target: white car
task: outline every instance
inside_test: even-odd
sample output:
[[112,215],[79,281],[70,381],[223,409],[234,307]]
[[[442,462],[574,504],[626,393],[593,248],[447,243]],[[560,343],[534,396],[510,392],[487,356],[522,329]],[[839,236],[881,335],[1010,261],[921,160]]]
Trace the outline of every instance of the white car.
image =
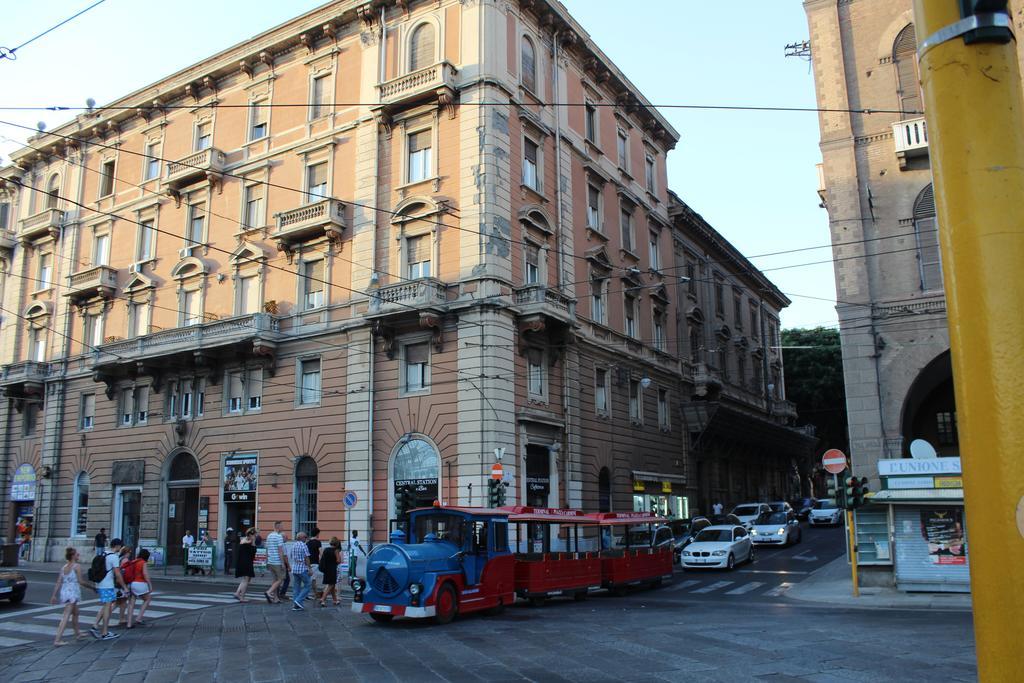
[[784,546],[799,543],[802,537],[801,529],[798,520],[794,514],[783,512],[772,512],[757,519],[751,526],[751,538],[753,543],[757,545],[775,545]]
[[740,522],[745,525],[748,525],[763,514],[772,512],[769,505],[765,503],[747,503],[736,506],[731,513],[739,518]]
[[681,565],[685,568],[722,568],[733,569],[737,563],[754,561],[754,551],[750,536],[745,527],[732,525],[718,525],[707,527],[699,532],[691,543],[681,551]]
[[837,525],[841,523],[843,510],[839,508],[833,500],[817,500],[809,515],[809,521],[812,526],[829,525]]

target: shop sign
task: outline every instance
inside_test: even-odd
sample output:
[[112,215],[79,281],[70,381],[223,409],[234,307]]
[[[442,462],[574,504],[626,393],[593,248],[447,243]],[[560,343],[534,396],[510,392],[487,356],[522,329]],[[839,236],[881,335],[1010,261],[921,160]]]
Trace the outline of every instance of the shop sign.
[[437,491],[438,483],[438,478],[422,478],[416,479],[395,480],[394,484],[395,490],[407,486],[411,487],[412,491],[419,497],[425,497],[427,496],[434,497]]
[[962,477],[934,477],[934,487],[938,489],[953,488],[963,488],[963,484]]
[[890,477],[886,479],[886,486],[890,489],[932,489],[934,486],[934,477]]
[[962,473],[960,457],[943,457],[941,458],[917,459],[911,458],[878,460],[878,471],[880,476],[923,475],[943,475],[947,474],[958,475]]
[[940,565],[965,565],[967,560],[964,533],[960,510],[956,508],[921,509],[921,528],[922,534],[928,546],[928,552],[932,563]]
[[192,546],[188,548],[187,565],[195,567],[212,567],[213,561],[213,546]]
[[255,502],[258,482],[258,457],[252,453],[245,455],[229,455],[224,462],[224,501],[232,503]]
[[550,481],[549,477],[528,477],[526,478],[527,488],[528,491],[534,493],[547,494],[550,489]]
[[672,493],[672,483],[667,481],[662,481],[662,493]]
[[644,482],[640,481],[633,481],[633,492],[645,492],[645,486]]
[[11,488],[11,501],[34,501],[36,496],[36,477],[34,468],[29,464],[21,464],[15,471]]

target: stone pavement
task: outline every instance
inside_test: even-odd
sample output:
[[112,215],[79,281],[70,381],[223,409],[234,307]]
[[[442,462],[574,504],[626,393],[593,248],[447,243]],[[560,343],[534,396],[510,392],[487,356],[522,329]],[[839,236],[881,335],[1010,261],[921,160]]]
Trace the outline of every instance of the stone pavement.
[[[238,586],[238,580],[231,574],[226,576],[222,571],[214,575],[184,575],[182,567],[164,567],[151,568],[150,572],[154,581],[165,581],[189,583],[199,586],[204,585],[227,585]],[[63,565],[63,562],[32,562],[20,561],[17,570],[43,572],[55,577]],[[249,584],[254,588],[258,586],[268,587],[272,581],[272,577],[268,570],[262,578],[259,574]],[[88,565],[91,558],[83,559],[83,573],[88,569]]]

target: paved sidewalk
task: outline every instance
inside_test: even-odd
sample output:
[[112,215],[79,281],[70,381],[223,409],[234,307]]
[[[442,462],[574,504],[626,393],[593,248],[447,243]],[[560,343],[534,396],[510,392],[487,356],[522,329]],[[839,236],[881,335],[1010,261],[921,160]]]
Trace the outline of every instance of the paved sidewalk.
[[[166,567],[166,573],[164,567],[150,567],[151,578],[155,581],[181,582],[197,585],[228,585],[237,586],[239,580],[232,575],[226,575],[222,572],[214,575],[205,575],[185,576],[181,567]],[[63,562],[31,562],[21,561],[16,569],[23,571],[41,572],[56,575],[63,566]],[[258,575],[251,581],[250,585],[268,587],[272,581],[272,576],[269,571],[263,577]],[[88,561],[83,559],[83,574],[88,568]]]
[[972,611],[971,595],[963,593],[906,593],[893,588],[861,587],[859,597],[853,597],[850,566],[845,557],[841,557],[816,571],[805,580],[793,586],[786,595],[790,598],[804,601],[823,603],[846,607],[870,609],[899,609],[946,610],[968,612]]

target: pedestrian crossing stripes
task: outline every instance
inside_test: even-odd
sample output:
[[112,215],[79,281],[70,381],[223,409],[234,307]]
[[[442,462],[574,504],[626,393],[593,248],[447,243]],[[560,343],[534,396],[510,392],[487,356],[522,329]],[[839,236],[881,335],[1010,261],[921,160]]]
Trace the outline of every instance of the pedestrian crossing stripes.
[[764,582],[753,581],[726,592],[725,595],[742,595],[752,591],[764,585]]
[[793,583],[788,582],[784,582],[773,589],[769,591],[764,594],[770,597],[778,597],[782,595],[792,587]]
[[695,579],[680,579],[663,589],[668,593],[684,593],[696,595],[749,596],[778,597],[782,596],[793,586],[795,582],[783,582],[777,585],[764,581],[721,580]]
[[699,594],[709,593],[726,587],[735,583],[731,581],[719,581],[703,587],[689,592]]

